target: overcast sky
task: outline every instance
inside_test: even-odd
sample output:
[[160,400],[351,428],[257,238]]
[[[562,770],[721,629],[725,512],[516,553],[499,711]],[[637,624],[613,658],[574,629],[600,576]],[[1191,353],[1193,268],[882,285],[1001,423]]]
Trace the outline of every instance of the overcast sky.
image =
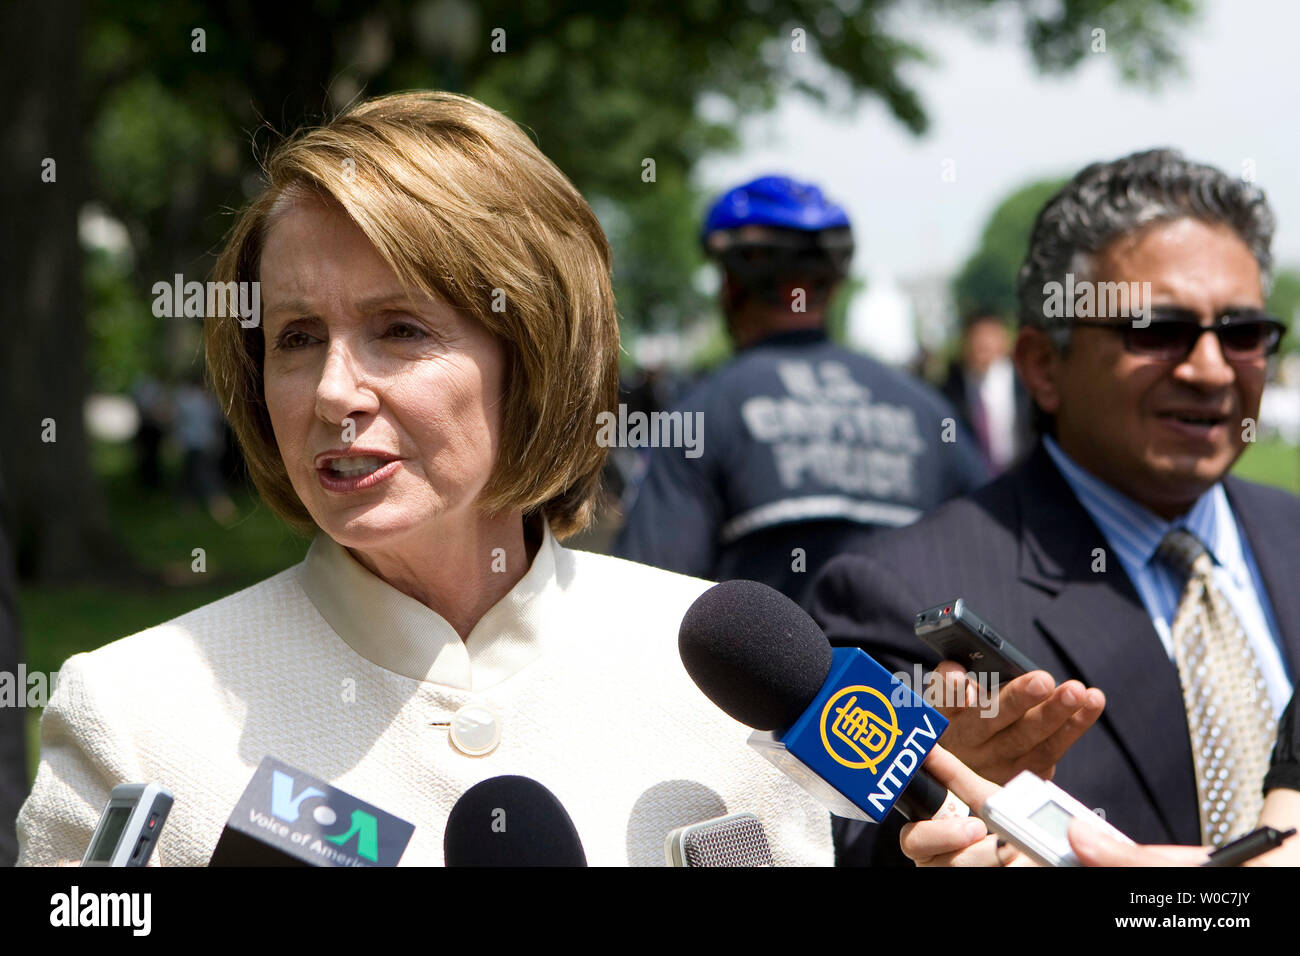
[[[1158,91],[1123,83],[1106,54],[1090,54],[1079,68],[1062,78],[1038,75],[1014,31],[989,39],[958,23],[899,21],[898,29],[934,55],[936,63],[909,71],[932,121],[927,135],[912,136],[877,100],[865,99],[852,116],[836,116],[797,94],[784,97],[776,111],[742,125],[742,150],[701,164],[700,183],[715,191],[764,173],[780,172],[815,181],[850,211],[858,243],[854,273],[881,270],[902,279],[955,270],[973,249],[991,211],[1007,193],[1032,179],[1073,173],[1085,163],[1159,145],[1175,145],[1189,156],[1239,176],[1249,159],[1280,220],[1274,248],[1278,262],[1300,266],[1300,6],[1290,0],[1206,0],[1201,17],[1179,36],[1186,76],[1169,78]],[[953,160],[956,182],[941,179],[945,160]]]

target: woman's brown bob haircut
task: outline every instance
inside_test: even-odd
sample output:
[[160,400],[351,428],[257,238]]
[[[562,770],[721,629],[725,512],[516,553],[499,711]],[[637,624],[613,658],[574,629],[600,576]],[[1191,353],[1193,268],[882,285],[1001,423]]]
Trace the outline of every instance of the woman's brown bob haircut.
[[[585,199],[515,123],[474,99],[437,91],[384,96],[357,105],[319,128],[301,130],[272,151],[264,166],[268,185],[240,216],[219,258],[213,277],[219,283],[257,281],[262,247],[273,217],[297,198],[336,202],[353,219],[410,293],[436,296],[479,321],[501,340],[507,358],[498,460],[478,502],[484,513],[542,512],[557,538],[582,530],[590,519],[607,450],[596,443],[598,413],[614,408],[617,395],[618,332],[607,239]],[[206,359],[211,383],[240,443],[258,491],[276,514],[303,534],[318,528],[291,486],[271,425],[263,389],[263,332],[260,324],[244,329],[236,317],[208,315],[205,322]]]

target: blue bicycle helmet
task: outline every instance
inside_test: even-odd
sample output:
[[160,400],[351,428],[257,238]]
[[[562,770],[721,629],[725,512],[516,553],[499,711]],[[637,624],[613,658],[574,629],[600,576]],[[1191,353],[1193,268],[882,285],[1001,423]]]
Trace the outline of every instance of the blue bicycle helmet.
[[827,200],[817,186],[781,176],[764,176],[725,192],[710,208],[700,237],[706,253],[752,290],[771,298],[773,288],[790,277],[810,277],[830,284],[846,276],[854,247],[849,217],[843,208]]
[[726,191],[712,206],[704,224],[703,234],[704,238],[717,231],[732,230],[751,225],[798,230],[808,232],[850,227],[850,222],[846,212],[839,206],[828,201],[817,186],[780,176],[764,176]]

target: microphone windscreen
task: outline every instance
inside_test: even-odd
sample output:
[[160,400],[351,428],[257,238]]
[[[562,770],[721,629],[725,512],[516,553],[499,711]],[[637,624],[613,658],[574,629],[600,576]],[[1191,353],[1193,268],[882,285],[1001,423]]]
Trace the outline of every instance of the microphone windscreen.
[[742,812],[679,828],[668,834],[665,849],[666,860],[670,866],[696,868],[742,867],[771,867],[775,865],[763,827],[757,817],[752,813]]
[[575,825],[554,794],[535,780],[517,774],[489,778],[473,786],[463,794],[451,810],[444,835],[444,860],[447,867],[587,866],[586,858]]
[[727,714],[749,727],[765,731],[784,730],[792,725],[812,701],[830,673],[833,650],[821,629],[797,603],[767,585],[747,580],[731,580],[716,585],[699,596],[684,615],[679,632],[679,650],[685,668],[698,687]]

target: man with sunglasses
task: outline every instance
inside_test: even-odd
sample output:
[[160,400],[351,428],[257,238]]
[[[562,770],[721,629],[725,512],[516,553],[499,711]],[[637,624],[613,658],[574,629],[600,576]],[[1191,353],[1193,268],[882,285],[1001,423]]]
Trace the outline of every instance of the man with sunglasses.
[[[971,707],[944,707],[952,721],[942,743],[982,775],[1002,784],[1024,768],[1048,776],[1139,843],[1219,845],[1253,826],[1278,717],[1291,695],[1293,669],[1300,656],[1300,498],[1227,476],[1253,434],[1268,367],[1284,327],[1264,313],[1274,219],[1259,189],[1168,150],[1153,150],[1085,168],[1045,205],[1036,222],[1018,282],[1020,330],[1014,351],[1017,368],[1036,405],[1042,439],[1021,467],[907,528],[871,541],[863,554],[833,561],[814,584],[811,610],[835,643],[860,645],[893,669],[938,663],[912,635],[912,616],[926,607],[960,597],[1049,675],[1036,672],[1001,685],[997,715]],[[1143,290],[1131,308],[1053,309],[1054,290],[1092,288]],[[900,862],[896,828],[880,827],[848,837],[855,862]],[[942,665],[950,685],[963,691],[962,667]]]

